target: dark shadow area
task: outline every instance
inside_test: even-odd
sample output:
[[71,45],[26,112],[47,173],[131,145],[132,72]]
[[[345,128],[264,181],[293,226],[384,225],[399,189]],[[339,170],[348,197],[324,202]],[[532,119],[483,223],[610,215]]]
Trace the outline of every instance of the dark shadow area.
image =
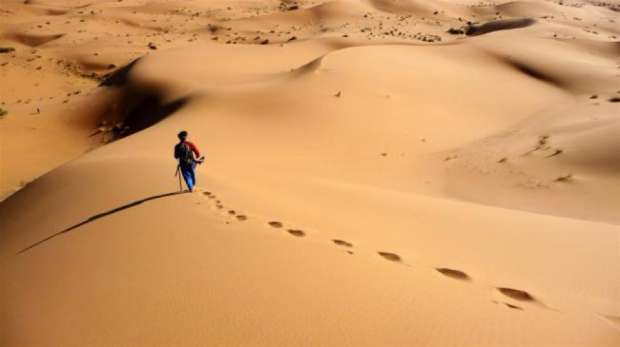
[[527,75],[531,77],[546,83],[551,84],[559,88],[566,89],[566,84],[559,79],[555,77],[537,70],[531,66],[512,60],[508,60],[507,63],[514,68]]
[[129,93],[133,96],[128,96],[124,105],[126,105],[126,116],[123,122],[123,131],[120,135],[123,137],[133,134],[149,127],[159,122],[180,109],[188,103],[189,97],[182,98],[166,103],[162,103],[162,98],[156,94],[137,94]]
[[115,208],[111,210],[94,215],[79,223],[69,227],[31,245],[19,251],[17,254],[23,253],[48,241],[61,235],[69,232],[75,229],[99,219],[107,216],[135,206],[139,205],[148,201],[154,200],[176,195],[184,194],[189,192],[184,191],[182,192],[173,192],[156,195],[132,202],[128,204]]
[[536,21],[531,18],[519,18],[515,19],[511,19],[499,20],[489,22],[479,25],[471,25],[466,28],[465,34],[468,36],[476,36],[485,34],[496,31],[514,29],[522,28],[527,27],[533,25]]
[[112,135],[109,140],[116,140],[131,135],[154,125],[174,113],[178,111],[189,102],[190,96],[183,97],[166,103],[157,91],[141,88],[132,87],[130,81],[128,86],[119,87],[119,92],[108,102],[108,106],[100,112],[98,127],[91,135],[92,136],[103,133]]
[[104,79],[99,86],[115,87],[119,87],[124,86],[127,82],[128,76],[131,71],[139,61],[142,58],[139,58],[134,60],[128,64],[112,72],[106,76],[104,76]]
[[131,72],[142,58],[138,58],[125,66],[107,75],[100,85],[118,91],[109,103],[109,107],[101,112],[101,124],[112,124],[112,139],[117,139],[134,134],[155,124],[182,108],[190,100],[189,96],[170,101],[164,102],[163,92],[157,88],[152,86],[139,84],[132,80]]

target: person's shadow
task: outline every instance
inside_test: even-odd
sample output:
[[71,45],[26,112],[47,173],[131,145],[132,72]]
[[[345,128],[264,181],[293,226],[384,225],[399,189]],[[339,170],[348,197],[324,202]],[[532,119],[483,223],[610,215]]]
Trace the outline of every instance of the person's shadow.
[[100,213],[92,216],[81,222],[76,224],[56,233],[49,236],[44,239],[37,242],[19,251],[17,254],[21,254],[50,240],[63,234],[71,231],[82,226],[104,217],[121,211],[141,204],[145,202],[153,200],[181,194],[190,193],[187,191],[176,191],[178,192],[173,192],[156,195],[141,199],[105,212]]

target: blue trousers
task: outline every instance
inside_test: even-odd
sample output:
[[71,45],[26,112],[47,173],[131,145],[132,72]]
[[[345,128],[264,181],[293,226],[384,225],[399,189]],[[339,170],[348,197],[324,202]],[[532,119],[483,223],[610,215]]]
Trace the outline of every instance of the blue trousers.
[[189,191],[193,191],[193,187],[194,187],[196,183],[195,170],[195,164],[194,164],[190,166],[180,166],[180,170],[183,177],[187,186]]

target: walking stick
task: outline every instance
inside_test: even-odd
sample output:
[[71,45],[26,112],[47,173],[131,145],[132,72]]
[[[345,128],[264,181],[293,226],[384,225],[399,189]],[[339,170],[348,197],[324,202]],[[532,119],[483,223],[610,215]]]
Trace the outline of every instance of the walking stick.
[[182,192],[182,183],[181,179],[180,164],[179,166],[178,164],[177,169],[175,173],[176,174],[174,175],[179,177],[179,192]]

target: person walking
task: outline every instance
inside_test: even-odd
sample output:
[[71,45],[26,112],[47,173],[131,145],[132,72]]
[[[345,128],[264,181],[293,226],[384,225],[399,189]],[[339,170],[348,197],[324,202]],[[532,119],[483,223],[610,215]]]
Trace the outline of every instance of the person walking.
[[174,156],[178,161],[177,174],[181,174],[189,191],[192,192],[196,184],[196,180],[195,169],[197,164],[201,164],[204,160],[204,157],[201,157],[198,149],[192,142],[188,141],[187,142],[188,132],[184,130],[177,134],[179,141],[174,148]]

